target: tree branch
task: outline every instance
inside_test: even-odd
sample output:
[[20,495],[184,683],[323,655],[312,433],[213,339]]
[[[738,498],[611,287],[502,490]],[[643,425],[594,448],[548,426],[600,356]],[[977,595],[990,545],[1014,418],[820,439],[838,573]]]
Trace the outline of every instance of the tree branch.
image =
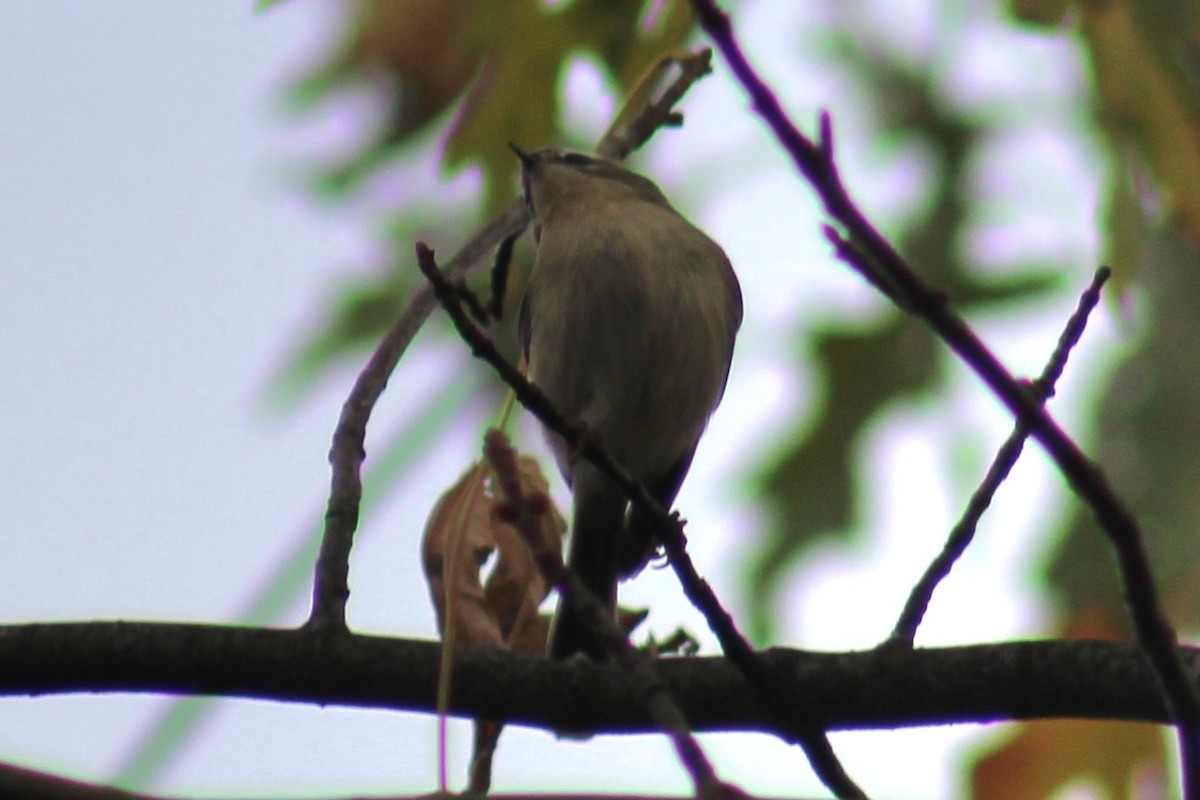
[[[1016,464],[1029,433],[1028,427],[1019,420],[1010,435],[1000,447],[983,481],[972,495],[962,516],[952,529],[942,550],[934,559],[913,589],[886,644],[911,647],[935,590],[973,540],[978,523],[990,505],[995,493]],[[1100,268],[1096,273],[1092,282],[1082,295],[1041,375],[1034,381],[1032,387],[1041,403],[1054,395],[1056,383],[1064,368],[1070,352],[1082,336],[1088,317],[1099,301],[1101,289],[1112,273],[1108,268]]]
[[[722,657],[662,658],[655,665],[695,732],[753,731],[776,734],[776,716],[813,720],[835,731],[1067,717],[1173,723],[1143,652],[1132,644],[1080,640],[1026,642],[944,648],[888,649],[843,653],[821,653],[775,648],[761,652],[778,708],[765,708],[743,673]],[[0,696],[37,696],[74,693],[145,693],[203,695],[437,713],[438,642],[357,635],[327,637],[318,632],[150,622],[90,622],[0,626]],[[455,651],[456,689],[449,711],[459,717],[493,719],[548,730],[593,730],[605,733],[648,733],[658,729],[634,680],[620,667],[584,661],[552,662],[545,657],[463,646]],[[1177,653],[1193,672],[1200,661],[1200,648],[1180,648]]]
[[711,0],[691,0],[699,20],[752,100],[753,106],[823,202],[826,212],[848,232],[848,247],[842,253],[873,283],[905,310],[920,318],[973,370],[1050,455],[1077,495],[1089,505],[1115,551],[1136,638],[1148,656],[1178,723],[1185,797],[1200,798],[1200,698],[1176,652],[1177,636],[1162,607],[1136,519],[1117,496],[1103,472],[1058,425],[1028,389],[1016,380],[959,316],[948,307],[943,296],[927,285],[864,216],[840,180],[834,157],[829,115],[821,115],[819,136],[815,143],[800,132],[787,116],[773,92],[755,72],[734,37],[730,20]]
[[[562,594],[566,602],[587,613],[587,619],[600,634],[611,657],[638,685],[642,699],[661,732],[667,736],[692,781],[696,798],[717,797],[723,787],[706,755],[689,728],[688,722],[655,669],[655,659],[634,647],[598,598],[589,592],[579,577],[568,569],[560,554],[543,543],[540,516],[546,514],[550,506],[546,495],[527,497],[521,483],[516,451],[502,432],[492,429],[485,436],[485,455],[492,468],[516,530],[529,548],[544,578]],[[433,252],[418,244],[418,259],[429,261],[432,269]]]

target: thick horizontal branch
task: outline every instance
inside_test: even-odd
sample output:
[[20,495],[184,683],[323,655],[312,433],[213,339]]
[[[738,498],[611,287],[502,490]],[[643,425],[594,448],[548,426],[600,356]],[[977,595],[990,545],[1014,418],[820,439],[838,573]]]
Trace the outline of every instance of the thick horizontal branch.
[[[723,657],[663,658],[657,667],[695,731],[774,731],[772,719],[789,718],[834,729],[873,729],[1021,719],[1068,717],[1168,722],[1168,714],[1160,690],[1140,650],[1129,644],[1080,640],[1028,642],[912,650],[893,648],[847,653],[818,653],[775,648],[763,652],[775,706],[767,714],[743,675]],[[439,649],[437,642],[354,635],[164,623],[95,622],[0,626],[0,696],[112,692],[214,695],[301,703],[399,709],[427,713],[435,712]],[[619,668],[582,661],[557,664],[543,657],[464,647],[458,653],[451,713],[543,728],[625,733],[657,730],[634,684]],[[1200,649],[1179,649],[1194,681]]]

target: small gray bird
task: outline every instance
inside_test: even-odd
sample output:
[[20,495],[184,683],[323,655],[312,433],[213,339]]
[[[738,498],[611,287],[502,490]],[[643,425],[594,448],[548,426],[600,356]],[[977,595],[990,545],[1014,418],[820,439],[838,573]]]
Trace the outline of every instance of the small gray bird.
[[[714,241],[679,215],[654,183],[605,159],[554,148],[527,153],[513,146],[522,164],[522,188],[531,213],[537,256],[520,313],[519,334],[530,378],[565,416],[584,422],[593,438],[666,508],[673,503],[710,416],[723,395],[742,312],[741,288],[726,255]],[[567,566],[615,613],[618,580],[634,576],[647,564],[658,544],[649,521],[632,511],[624,493],[584,458],[577,458],[559,436],[547,434],[559,467],[573,494],[573,520]],[[595,660],[605,659],[606,650],[582,617],[560,600],[549,643],[549,655],[562,660],[580,651]]]

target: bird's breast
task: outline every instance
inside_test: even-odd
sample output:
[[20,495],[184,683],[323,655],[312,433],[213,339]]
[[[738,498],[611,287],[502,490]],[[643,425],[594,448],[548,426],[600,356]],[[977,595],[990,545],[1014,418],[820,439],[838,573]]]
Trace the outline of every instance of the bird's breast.
[[570,238],[559,236],[553,224],[545,223],[529,294],[529,375],[563,414],[584,422],[617,460],[641,478],[666,469],[695,444],[724,387],[736,325],[729,288],[721,272],[725,262],[708,238],[669,211],[658,224],[639,225],[634,232],[622,224],[598,219],[582,229],[576,225]]

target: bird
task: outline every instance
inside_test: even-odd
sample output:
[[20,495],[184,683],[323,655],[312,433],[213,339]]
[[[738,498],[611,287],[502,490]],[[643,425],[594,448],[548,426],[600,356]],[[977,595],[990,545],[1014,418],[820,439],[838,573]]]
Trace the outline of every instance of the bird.
[[[597,443],[666,509],[672,504],[689,469],[701,435],[724,393],[743,310],[741,287],[729,259],[718,244],[679,214],[654,182],[608,159],[561,148],[547,148],[529,152],[510,144],[520,161],[522,193],[530,213],[536,256],[519,313],[518,336],[530,380],[564,416],[584,424],[587,437]],[[652,522],[631,506],[625,492],[558,435],[546,429],[547,441],[573,497],[567,565],[614,616],[618,582],[638,574],[659,548]],[[608,649],[584,616],[560,596],[546,650],[559,661],[580,653],[594,661],[606,661]]]

